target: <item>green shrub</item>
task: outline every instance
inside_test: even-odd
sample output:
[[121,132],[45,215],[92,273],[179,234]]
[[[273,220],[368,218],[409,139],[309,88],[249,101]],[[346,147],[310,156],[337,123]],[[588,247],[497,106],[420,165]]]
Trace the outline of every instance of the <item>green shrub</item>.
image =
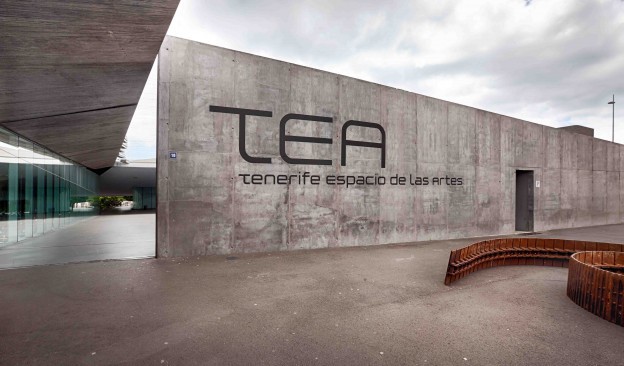
[[89,202],[94,206],[102,210],[105,209],[121,206],[122,202],[125,200],[125,196],[96,196],[89,198]]

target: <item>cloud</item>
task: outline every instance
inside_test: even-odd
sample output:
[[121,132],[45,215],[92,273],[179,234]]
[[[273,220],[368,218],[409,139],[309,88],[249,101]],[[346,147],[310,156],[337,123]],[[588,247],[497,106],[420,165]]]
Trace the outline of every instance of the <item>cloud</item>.
[[[555,0],[515,1],[486,0],[464,1],[299,1],[295,2],[271,1],[182,0],[169,30],[170,35],[282,60],[350,76],[551,126],[581,124],[595,129],[597,137],[611,140],[611,110],[607,103],[613,94],[624,95],[624,2],[615,0],[575,1]],[[616,141],[624,142],[624,124],[616,135]],[[616,119],[624,114],[616,111]],[[151,121],[155,127],[155,113]]]

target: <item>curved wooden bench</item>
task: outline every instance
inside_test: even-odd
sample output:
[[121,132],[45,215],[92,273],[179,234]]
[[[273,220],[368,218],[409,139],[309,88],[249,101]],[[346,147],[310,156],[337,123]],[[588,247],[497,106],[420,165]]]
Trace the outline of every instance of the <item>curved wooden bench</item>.
[[486,268],[509,265],[531,265],[569,267],[567,293],[569,298],[587,310],[609,321],[624,326],[624,245],[618,244],[570,240],[539,238],[501,238],[482,241],[463,248],[452,250],[449,259],[445,280],[445,284],[448,285],[475,271]]
[[606,252],[581,252],[573,254],[569,263],[567,294],[575,303],[590,312],[618,325],[624,326],[624,252],[604,251]]
[[444,284],[448,285],[475,271],[486,268],[510,265],[533,265],[563,267],[567,267],[570,256],[575,253],[585,251],[601,251],[624,252],[624,245],[618,244],[571,240],[540,238],[501,238],[482,241],[465,247],[451,251]]

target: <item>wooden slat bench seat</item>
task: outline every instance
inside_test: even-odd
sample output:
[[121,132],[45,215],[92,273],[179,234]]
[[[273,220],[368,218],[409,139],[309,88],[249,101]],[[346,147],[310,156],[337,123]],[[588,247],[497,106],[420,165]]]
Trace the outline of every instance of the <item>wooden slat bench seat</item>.
[[624,304],[624,245],[620,244],[541,238],[501,238],[482,241],[462,248],[451,251],[444,283],[449,285],[469,274],[479,270],[492,267],[512,265],[537,265],[541,266],[570,267],[568,281],[568,297],[587,310],[612,322],[624,326],[623,308]]

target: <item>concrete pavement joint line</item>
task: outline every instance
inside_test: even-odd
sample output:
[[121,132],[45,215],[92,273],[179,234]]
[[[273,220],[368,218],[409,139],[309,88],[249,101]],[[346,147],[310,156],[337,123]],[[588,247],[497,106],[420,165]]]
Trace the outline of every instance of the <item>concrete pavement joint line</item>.
[[0,271],[8,270],[23,269],[38,267],[55,266],[73,265],[89,263],[113,262],[120,261],[126,261],[148,259],[155,259],[155,256],[137,256],[133,257],[118,258],[106,259],[90,260],[82,261],[78,261],[58,263],[41,264],[25,265],[27,266],[22,265],[15,267],[0,267]]
[[478,270],[497,266],[514,265],[534,265],[560,267],[569,267],[567,294],[576,304],[608,321],[624,326],[624,244],[590,242],[573,240],[538,238],[503,238],[483,241],[450,252],[445,285],[449,285],[469,274]]
[[11,249],[1,248],[0,250],[0,254],[5,251],[17,250],[34,249],[51,248],[74,247],[94,246],[101,245],[113,245],[124,244],[143,243],[154,242],[154,240],[138,240],[134,241],[111,242],[99,243],[90,243],[80,244],[58,245],[54,245],[38,247],[31,247],[25,246],[17,248],[9,248]]

